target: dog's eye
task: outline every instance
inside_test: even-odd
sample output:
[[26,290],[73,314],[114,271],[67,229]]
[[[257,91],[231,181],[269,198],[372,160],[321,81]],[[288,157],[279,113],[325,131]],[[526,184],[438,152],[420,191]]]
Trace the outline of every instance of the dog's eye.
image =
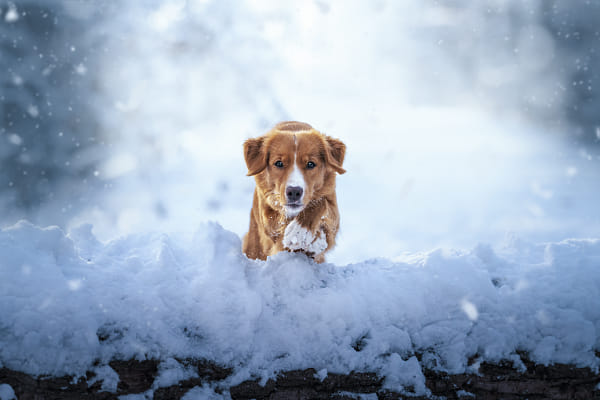
[[274,165],[278,168],[283,168],[284,166],[283,162],[279,160],[275,162]]
[[309,161],[306,166],[308,170],[309,169],[312,169],[316,167],[316,164],[314,162],[310,161]]

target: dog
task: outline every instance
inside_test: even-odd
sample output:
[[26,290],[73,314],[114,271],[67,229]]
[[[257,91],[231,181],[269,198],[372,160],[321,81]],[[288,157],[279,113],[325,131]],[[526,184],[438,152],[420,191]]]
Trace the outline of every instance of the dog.
[[342,168],[346,150],[345,144],[339,140],[325,135],[306,123],[294,121],[286,121],[278,124],[263,136],[246,140],[243,145],[244,156],[248,171],[247,176],[254,176],[256,184],[250,216],[249,231],[244,237],[242,249],[248,258],[265,260],[269,256],[284,250],[295,252],[303,252],[318,263],[325,262],[324,254],[333,248],[340,221],[336,195],[336,175],[347,172]]

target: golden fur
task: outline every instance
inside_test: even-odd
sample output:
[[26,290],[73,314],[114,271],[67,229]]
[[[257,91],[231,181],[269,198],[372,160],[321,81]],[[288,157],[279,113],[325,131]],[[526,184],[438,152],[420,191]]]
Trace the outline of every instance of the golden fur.
[[[248,169],[248,176],[255,176],[256,185],[250,217],[249,230],[243,241],[243,252],[250,258],[263,260],[267,257],[283,250],[302,251],[319,262],[324,262],[324,253],[334,247],[336,234],[339,228],[339,215],[335,191],[336,181],[336,172],[342,175],[345,171],[342,167],[346,147],[341,141],[322,134],[306,123],[291,121],[280,123],[263,136],[246,140],[243,146],[245,159]],[[297,189],[297,193],[290,192],[290,188]],[[298,182],[302,183],[298,186],[289,186]],[[301,199],[297,199],[299,194],[303,194]]]

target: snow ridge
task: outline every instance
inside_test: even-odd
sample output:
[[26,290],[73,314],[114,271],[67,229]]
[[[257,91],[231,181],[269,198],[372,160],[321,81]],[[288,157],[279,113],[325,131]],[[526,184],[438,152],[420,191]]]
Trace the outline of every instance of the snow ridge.
[[347,265],[316,264],[302,254],[282,252],[264,262],[247,259],[241,252],[240,237],[213,223],[205,224],[192,236],[149,233],[128,236],[106,243],[97,241],[89,224],[66,234],[56,227],[42,228],[21,222],[0,232],[0,366],[35,374],[82,374],[98,361],[105,366],[113,358],[157,358],[173,364],[173,358],[198,357],[233,366],[232,384],[256,376],[266,379],[278,371],[309,368],[331,372],[374,371],[385,376],[388,387],[397,391],[410,386],[418,393],[427,393],[421,368],[426,367],[457,373],[465,371],[469,357],[492,361],[513,357],[518,363],[517,351],[525,351],[537,363],[570,363],[597,369],[600,363],[593,351],[600,349],[600,240],[567,240],[558,243],[532,244],[516,241],[500,251],[481,244],[471,251],[435,250],[394,260],[375,259]]

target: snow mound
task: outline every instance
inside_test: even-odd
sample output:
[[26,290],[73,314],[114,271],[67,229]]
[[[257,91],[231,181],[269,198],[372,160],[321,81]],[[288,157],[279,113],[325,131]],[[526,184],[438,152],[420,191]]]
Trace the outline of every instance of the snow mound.
[[11,386],[7,384],[0,384],[0,400],[16,400],[16,396]]
[[57,227],[42,228],[21,222],[0,232],[0,366],[35,374],[81,374],[113,359],[156,358],[175,364],[174,358],[205,358],[234,367],[233,383],[257,376],[265,380],[280,370],[312,368],[331,372],[374,371],[386,377],[387,387],[397,390],[410,387],[417,393],[425,393],[423,367],[458,373],[470,368],[468,360],[518,359],[517,352],[527,352],[532,360],[544,364],[559,362],[598,368],[599,362],[593,351],[600,349],[600,239],[533,244],[516,241],[499,251],[483,244],[470,251],[435,250],[421,254],[411,254],[395,260],[375,259],[344,266],[316,264],[301,254],[281,252],[265,262],[247,259],[241,252],[240,237],[213,223],[202,225],[195,235],[137,234],[102,244],[93,236],[91,225],[83,226],[66,234]]

